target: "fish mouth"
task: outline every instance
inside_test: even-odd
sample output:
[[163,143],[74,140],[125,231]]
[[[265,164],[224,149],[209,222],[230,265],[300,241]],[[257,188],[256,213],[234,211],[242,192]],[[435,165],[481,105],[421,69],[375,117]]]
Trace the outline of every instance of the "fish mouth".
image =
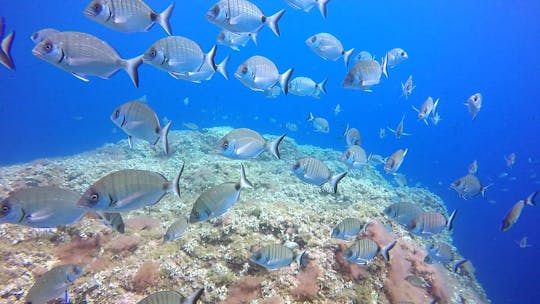
[[213,22],[215,19],[215,17],[211,11],[210,11],[206,13],[205,16],[205,17],[208,21]]
[[37,45],[32,51],[32,53],[34,56],[41,57],[42,55],[42,54],[37,47]]

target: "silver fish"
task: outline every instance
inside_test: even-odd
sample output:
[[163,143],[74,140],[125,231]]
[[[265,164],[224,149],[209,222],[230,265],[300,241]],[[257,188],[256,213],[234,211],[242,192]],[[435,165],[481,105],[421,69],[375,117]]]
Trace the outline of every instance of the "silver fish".
[[137,304],[195,304],[201,297],[204,291],[204,288],[201,288],[189,296],[185,297],[179,293],[175,291],[162,291],[156,292],[152,294],[137,302]]
[[250,181],[246,179],[244,165],[241,163],[240,178],[239,182],[226,182],[206,190],[199,196],[193,206],[189,219],[191,224],[207,220],[220,216],[228,211],[239,199],[242,188],[254,188]]
[[279,244],[271,244],[273,245],[268,245],[261,248],[255,252],[253,254],[250,258],[250,261],[269,270],[275,270],[284,267],[289,266],[293,262],[294,258],[294,253],[292,249],[283,245]]
[[434,126],[437,126],[440,121],[441,121],[441,117],[438,111],[434,111],[431,113],[433,113],[431,117],[431,120]]
[[145,32],[150,30],[155,23],[159,23],[170,36],[172,32],[169,20],[174,8],[174,2],[162,12],[159,14],[150,8],[146,3],[141,0],[93,0],[82,13],[87,17],[92,20],[102,24],[112,29],[122,32]]
[[400,173],[395,173],[393,177],[394,177],[394,181],[398,186],[399,187],[406,187],[408,183],[405,175]]
[[405,83],[401,83],[402,92],[402,96],[404,96],[407,100],[412,93],[416,86],[414,86],[413,81],[412,75],[410,75],[406,81]]
[[216,42],[219,44],[227,46],[236,51],[239,51],[240,46],[244,47],[251,38],[254,42],[257,46],[257,37],[256,33],[242,32],[239,33],[233,32],[223,29],[218,35]]
[[427,249],[428,255],[424,258],[424,262],[429,264],[438,263],[447,264],[453,261],[454,257],[453,249],[448,244],[444,243],[433,243],[428,245]]
[[450,186],[450,188],[455,190],[459,195],[459,197],[466,200],[474,197],[481,193],[483,198],[487,189],[490,185],[486,186],[483,186],[480,181],[476,176],[472,174],[467,175],[462,177],[453,182]]
[[478,164],[477,160],[474,160],[469,166],[468,171],[469,175],[475,175],[477,173],[478,169]]
[[334,36],[328,33],[318,33],[307,38],[305,42],[309,48],[315,52],[319,56],[326,60],[330,60],[335,61],[339,59],[339,58],[343,58],[346,66],[349,64],[350,57],[354,51],[354,48],[347,51],[345,51],[340,41]]
[[348,240],[356,238],[362,229],[366,224],[356,218],[346,218],[337,224],[333,229],[331,235],[332,238],[340,239],[344,240]]
[[327,5],[330,0],[286,0],[288,4],[292,7],[296,9],[302,10],[307,13],[311,11],[311,10],[316,4],[323,18],[325,19],[327,15]]
[[389,251],[395,246],[396,242],[395,240],[383,248],[381,249],[375,241],[367,239],[356,240],[345,252],[344,255],[345,260],[351,263],[362,265],[366,265],[372,261],[380,251],[385,260],[389,262]]
[[402,225],[406,225],[412,220],[418,216],[419,214],[424,212],[421,207],[415,204],[408,202],[398,202],[392,204],[384,209],[383,213],[389,217],[395,220]]
[[374,58],[369,52],[365,51],[360,51],[355,57],[353,62],[356,64],[357,63],[361,61],[368,60],[374,60]]
[[56,266],[45,273],[39,278],[35,282],[26,295],[25,303],[34,304],[45,304],[58,299],[67,299],[67,289],[72,282],[82,275],[83,271],[82,267],[77,265],[68,264],[66,265]]
[[46,28],[37,31],[32,34],[30,38],[34,44],[37,44],[41,42],[47,38],[55,34],[61,32],[57,30],[52,28]]
[[396,139],[398,139],[402,136],[408,136],[412,134],[406,133],[404,131],[404,119],[405,115],[403,115],[395,130],[391,128],[387,127],[391,132],[395,134]]
[[418,118],[419,120],[423,120],[426,125],[428,125],[427,119],[432,112],[436,110],[439,100],[438,98],[435,102],[434,102],[432,97],[430,95],[422,105],[420,109],[418,109],[413,106],[412,106],[414,110],[418,113]]
[[321,186],[326,183],[328,183],[333,193],[337,193],[337,186],[340,181],[346,176],[347,172],[343,172],[336,175],[332,175],[330,171],[326,165],[319,160],[314,158],[304,158],[296,161],[291,167],[291,169],[296,176],[303,181],[310,184]]
[[161,140],[165,154],[169,154],[168,133],[172,122],[170,120],[162,129],[159,120],[156,114],[145,102],[137,101],[131,101],[123,104],[114,110],[110,117],[114,124],[121,128],[128,136],[129,146],[133,148],[133,137],[144,140],[154,145],[160,140]]
[[97,213],[103,221],[105,225],[109,226],[120,233],[124,233],[125,231],[125,225],[123,221],[123,219],[120,213],[119,213],[97,212]]
[[258,33],[266,24],[277,36],[281,36],[278,25],[279,20],[286,11],[283,9],[271,16],[265,16],[263,12],[254,4],[246,0],[221,0],[208,10],[205,16],[208,21],[217,25],[223,29],[238,33],[241,32]]
[[289,86],[288,90],[291,94],[299,96],[310,96],[316,98],[320,98],[321,93],[327,94],[326,87],[327,79],[325,79],[321,82],[317,83],[310,78],[306,77],[296,77],[289,82]]
[[80,199],[77,204],[79,206],[96,210],[106,210],[112,212],[128,211],[156,204],[168,192],[172,192],[179,197],[179,180],[184,167],[183,163],[178,174],[172,181],[168,181],[164,176],[156,172],[143,170],[127,169],[113,172],[101,178],[89,187]]
[[408,59],[408,55],[403,49],[399,48],[394,48],[387,52],[386,57],[387,57],[388,67],[392,68],[401,63],[407,59]]
[[278,159],[280,159],[279,146],[285,136],[285,134],[270,142],[267,142],[258,132],[245,128],[239,128],[231,131],[218,141],[215,151],[218,154],[235,159],[244,159],[257,158],[263,151],[268,151]]
[[524,200],[520,200],[515,204],[512,207],[506,214],[503,219],[501,225],[500,229],[503,233],[508,230],[516,223],[520,216],[523,208],[526,205],[533,206],[537,205],[536,197],[538,192],[536,191],[531,194]]
[[317,132],[328,133],[329,131],[329,125],[328,121],[324,118],[320,117],[314,117],[312,113],[310,112],[309,111],[309,115],[307,119],[306,118],[307,121],[312,122],[313,127]]
[[361,144],[361,138],[358,129],[349,127],[349,125],[348,123],[345,131],[343,135],[345,137],[347,144],[347,146],[351,146],[356,145],[360,146]]
[[384,169],[386,173],[391,174],[395,173],[400,167],[408,151],[408,149],[402,150],[404,149],[400,149],[395,152],[389,157],[387,159],[385,163]]
[[480,93],[476,93],[469,97],[465,106],[467,106],[473,121],[475,120],[482,106],[482,96]]
[[230,56],[228,56],[223,59],[223,61],[218,64],[214,66],[210,66],[210,63],[206,60],[203,61],[203,65],[196,71],[184,73],[175,73],[174,76],[178,79],[189,81],[196,83],[200,83],[204,81],[210,80],[212,78],[216,71],[220,74],[227,80],[229,80],[229,76],[226,68],[228,63],[230,59]]
[[14,31],[10,32],[6,37],[4,37],[5,25],[5,19],[2,17],[0,17],[0,39],[2,39],[0,53],[0,63],[10,70],[14,70],[15,66],[11,54],[11,46],[15,35]]
[[120,69],[124,69],[127,73],[136,87],[138,87],[138,68],[142,62],[142,57],[138,56],[127,60],[121,58],[117,51],[104,41],[94,36],[79,32],[58,32],[58,33],[50,35],[44,40],[37,44],[32,51],[33,55],[53,65],[70,73],[77,78],[86,82],[89,81],[87,76],[96,76],[101,78],[108,79],[117,73]]
[[279,82],[281,89],[285,95],[288,93],[288,84],[294,70],[292,68],[280,75],[279,72],[275,64],[267,58],[262,56],[252,56],[242,63],[237,69],[234,76],[247,87],[255,91],[266,91],[270,90]]
[[351,68],[345,77],[342,83],[342,87],[352,89],[357,89],[362,90],[368,92],[372,92],[370,87],[379,83],[380,82],[381,74],[387,75],[386,64],[386,56],[383,59],[382,65],[375,60],[364,60],[357,63]]
[[144,62],[168,73],[173,77],[178,79],[180,74],[186,74],[200,71],[204,64],[213,68],[216,66],[214,60],[217,47],[215,46],[205,55],[200,46],[194,41],[185,37],[179,36],[168,36],[157,41],[150,46],[145,52],[142,58]]
[[371,156],[367,156],[367,155],[364,149],[357,145],[351,145],[343,152],[339,158],[339,160],[345,164],[352,169],[360,169],[369,164]]
[[447,218],[439,212],[424,212],[417,215],[414,219],[407,223],[406,228],[412,233],[424,237],[432,236],[441,232],[447,227],[450,232],[453,228],[453,221],[457,213],[457,210],[454,210],[451,214],[449,218]]
[[164,243],[167,242],[176,240],[180,238],[183,233],[187,230],[188,226],[188,220],[186,217],[182,216],[173,222],[168,228],[164,236]]
[[341,108],[340,104],[337,104],[334,109],[334,115],[336,116],[342,111]]
[[5,199],[0,202],[0,223],[10,223],[23,225],[36,228],[50,228],[62,225],[74,224],[85,214],[86,210],[76,205],[80,197],[78,193],[52,186],[45,186],[43,187],[32,187],[19,189],[12,192]]
[[525,237],[521,238],[519,242],[517,242],[520,248],[524,248],[531,247],[534,245],[529,244],[528,239],[528,237],[524,236]]

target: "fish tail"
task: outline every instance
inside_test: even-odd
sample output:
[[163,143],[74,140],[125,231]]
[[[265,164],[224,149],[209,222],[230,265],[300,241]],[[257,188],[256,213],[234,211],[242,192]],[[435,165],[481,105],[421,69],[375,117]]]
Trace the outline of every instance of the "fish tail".
[[309,112],[309,115],[307,119],[305,120],[309,121],[313,121],[314,120],[314,116],[313,116],[312,112]]
[[172,121],[170,121],[161,129],[160,133],[160,137],[163,147],[165,154],[168,155],[169,153],[168,135]]
[[388,54],[387,54],[383,57],[381,67],[382,68],[382,72],[385,76],[387,78],[389,77],[387,69],[388,61]]
[[485,193],[489,187],[493,186],[493,183],[492,183],[487,186],[481,188],[481,194],[483,198],[485,197]]
[[387,245],[388,246],[383,247],[381,253],[384,259],[388,262],[390,259],[389,255],[389,251],[394,247],[397,242],[398,241],[394,241]]
[[453,230],[453,222],[455,218],[455,217],[457,214],[457,209],[453,211],[448,219],[447,224],[448,230],[451,231]]
[[460,259],[462,260],[455,261],[452,266],[453,272],[456,273],[457,273],[458,270],[460,266],[462,266],[465,262],[469,261],[466,259]]
[[252,32],[254,33],[250,33],[250,36],[253,42],[257,47],[258,43],[258,32]]
[[324,80],[317,84],[317,89],[318,87],[319,91],[324,92],[322,93],[327,94],[326,86],[327,82],[328,79],[324,79]]
[[331,188],[333,193],[336,193],[338,184],[347,174],[347,172],[344,172],[337,175],[333,176],[332,176],[329,182]]
[[351,55],[352,55],[355,49],[356,48],[352,48],[349,50],[344,52],[343,55],[344,61],[346,66],[348,67]]
[[537,206],[536,197],[538,193],[538,191],[536,191],[534,192],[528,196],[526,200],[525,199],[525,204],[531,206]]
[[240,189],[245,188],[253,188],[253,184],[248,180],[245,174],[245,169],[243,164],[241,164],[240,179],[239,186],[240,184]]
[[331,0],[319,0],[317,1],[318,7],[320,12],[324,19],[325,18],[327,17],[327,3]]
[[1,47],[2,51],[4,52],[7,57],[8,61],[4,62],[9,69],[14,70],[15,66],[13,60],[11,56],[11,49],[13,38],[14,40],[15,32],[13,31],[2,40]]
[[174,1],[170,6],[166,8],[163,12],[158,15],[157,21],[163,28],[167,33],[168,35],[172,35],[172,31],[170,23],[170,18],[175,5]]
[[217,47],[215,44],[207,54],[205,54],[205,60],[208,65],[215,71],[217,68],[217,66],[215,64],[215,57],[217,49]]
[[216,70],[227,80],[229,80],[229,75],[226,69],[228,63],[230,58],[229,54],[223,61],[216,66]]
[[123,67],[126,71],[134,84],[137,88],[139,86],[139,82],[138,67],[142,64],[143,60],[142,59],[142,55],[130,59],[124,60],[123,61]]
[[182,303],[189,304],[195,304],[200,298],[204,292],[204,288],[201,288],[186,298]]
[[280,36],[280,31],[278,25],[278,23],[280,19],[285,12],[285,9],[283,9],[271,16],[266,18],[265,22],[270,28],[277,36]]
[[349,125],[349,123],[347,123],[346,128],[343,134],[344,138],[346,136],[350,128]]
[[291,77],[294,71],[294,68],[291,68],[287,70],[287,71],[280,75],[279,80],[279,81],[281,88],[285,95],[289,94],[288,93],[288,84]]
[[278,138],[271,142],[266,144],[268,150],[278,159],[280,159],[279,145],[285,137],[286,135],[285,133]]
[[168,191],[172,191],[178,197],[180,197],[179,182],[181,176],[184,169],[184,167],[185,163],[182,163],[181,167],[178,173],[174,179],[168,184]]

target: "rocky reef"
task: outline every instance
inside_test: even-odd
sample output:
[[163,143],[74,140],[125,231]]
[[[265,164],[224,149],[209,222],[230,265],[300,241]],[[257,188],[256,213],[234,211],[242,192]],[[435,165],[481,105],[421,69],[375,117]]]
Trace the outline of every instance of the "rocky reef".
[[[419,204],[425,209],[448,214],[441,199],[425,189],[404,187],[394,188],[383,176],[378,168],[370,167],[351,172],[340,182],[337,194],[332,194],[325,189],[304,183],[292,174],[289,166],[296,158],[315,157],[326,163],[333,172],[343,171],[345,166],[337,161],[341,151],[298,145],[289,137],[280,146],[282,159],[278,160],[265,151],[257,160],[243,161],[247,177],[254,185],[254,189],[244,189],[238,202],[223,216],[203,223],[192,224],[178,241],[163,243],[164,230],[179,216],[188,216],[195,200],[202,191],[218,183],[238,181],[240,162],[214,154],[214,145],[230,128],[212,128],[198,131],[172,131],[169,136],[171,155],[165,157],[160,149],[138,141],[132,150],[125,140],[88,152],[64,158],[46,159],[0,168],[0,197],[6,197],[9,191],[26,186],[55,185],[82,193],[91,183],[110,172],[127,168],[153,170],[173,179],[183,162],[185,167],[180,183],[180,199],[169,193],[156,205],[123,214],[126,226],[124,235],[112,230],[90,213],[77,224],[53,229],[35,229],[9,224],[0,224],[0,302],[22,303],[35,278],[54,265],[76,262],[85,268],[85,273],[69,288],[73,303],[134,303],[151,293],[161,290],[175,290],[186,295],[201,287],[207,290],[199,303],[416,303],[490,303],[475,277],[472,265],[467,262],[456,274],[447,265],[423,263],[427,243],[434,241],[453,242],[448,231],[431,238],[416,237],[385,216],[382,211],[394,201],[407,200]],[[356,217],[364,221],[373,220],[362,236],[374,240],[381,246],[397,239],[397,245],[390,252],[390,261],[386,262],[379,256],[366,266],[347,263],[342,256],[349,243],[329,238],[334,225],[346,217]],[[311,260],[303,271],[296,263],[275,271],[269,271],[248,263],[253,248],[264,245],[294,241],[298,246],[297,253],[307,250]],[[268,141],[276,135],[263,135]]]

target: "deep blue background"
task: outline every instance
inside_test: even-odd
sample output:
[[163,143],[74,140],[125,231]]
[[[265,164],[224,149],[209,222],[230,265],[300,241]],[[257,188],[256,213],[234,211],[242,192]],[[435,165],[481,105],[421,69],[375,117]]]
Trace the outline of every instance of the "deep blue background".
[[[226,81],[218,75],[211,81],[200,84],[178,81],[152,67],[143,64],[140,69],[140,89],[134,88],[126,74],[121,72],[108,81],[94,78],[87,84],[31,55],[30,35],[36,30],[47,27],[91,33],[113,45],[125,59],[139,55],[156,40],[166,35],[157,24],[149,33],[122,34],[86,19],[81,13],[88,1],[0,1],[0,14],[6,18],[6,31],[16,30],[13,52],[17,70],[13,72],[0,67],[0,128],[2,136],[0,164],[24,162],[39,158],[67,155],[94,148],[124,138],[123,132],[115,132],[109,117],[115,106],[145,94],[159,116],[173,120],[173,129],[180,129],[182,122],[193,122],[202,127],[221,125],[251,128],[275,134],[285,132],[285,122],[298,123],[299,132],[287,132],[299,142],[343,149],[345,144],[338,139],[347,122],[361,130],[364,149],[387,156],[398,148],[410,148],[401,170],[413,183],[420,182],[442,197],[449,209],[460,208],[453,239],[463,255],[473,261],[480,281],[494,303],[536,303],[540,295],[538,288],[540,241],[539,231],[540,209],[526,207],[520,221],[507,233],[498,232],[501,218],[512,204],[540,187],[540,178],[530,176],[540,172],[540,93],[538,87],[540,68],[540,24],[537,20],[540,4],[536,1],[398,1],[367,1],[343,0],[330,2],[328,19],[323,20],[316,8],[309,14],[289,8],[284,1],[255,1],[269,15],[284,7],[288,10],[280,22],[282,36],[278,38],[267,28],[261,31],[257,48],[251,42],[238,53],[220,45],[216,61],[231,53],[232,57],[228,70],[231,76],[238,65],[252,55],[259,54],[271,58],[281,71],[295,66],[294,76],[308,76],[318,81],[328,77],[328,94],[319,100],[290,96],[267,99],[259,92],[252,92],[235,79]],[[369,93],[342,89],[340,85],[347,70],[342,61],[332,62],[322,60],[307,48],[303,40],[322,30],[338,37],[346,48],[369,51],[379,59],[390,48],[403,47],[411,58],[390,71],[390,80],[385,79]],[[212,47],[219,29],[205,20],[204,14],[214,1],[200,1],[178,1],[171,20],[174,34],[189,37],[199,42],[205,52]],[[493,183],[484,199],[462,200],[448,187],[453,180],[465,174],[468,166],[476,158],[479,163],[479,176],[485,185]],[[419,106],[429,95],[441,98],[439,108],[443,121],[435,127],[418,122],[411,105]],[[381,140],[378,136],[378,128],[395,125],[406,112],[405,130],[414,135],[397,140],[390,135]],[[476,121],[472,122],[464,103],[470,95],[477,92],[484,94],[484,105]],[[314,133],[305,121],[309,111],[330,121],[330,134]],[[405,81],[411,73],[417,87],[407,102],[401,97],[400,82]],[[511,152],[518,154],[514,169],[505,168],[504,156]],[[159,12],[166,8],[168,1],[148,0],[148,4]],[[527,235],[533,247],[521,249],[514,242]],[[344,111],[334,118],[333,109],[338,102]],[[502,172],[508,172],[515,180],[496,177]],[[181,100],[189,96],[190,102],[186,107]]]

